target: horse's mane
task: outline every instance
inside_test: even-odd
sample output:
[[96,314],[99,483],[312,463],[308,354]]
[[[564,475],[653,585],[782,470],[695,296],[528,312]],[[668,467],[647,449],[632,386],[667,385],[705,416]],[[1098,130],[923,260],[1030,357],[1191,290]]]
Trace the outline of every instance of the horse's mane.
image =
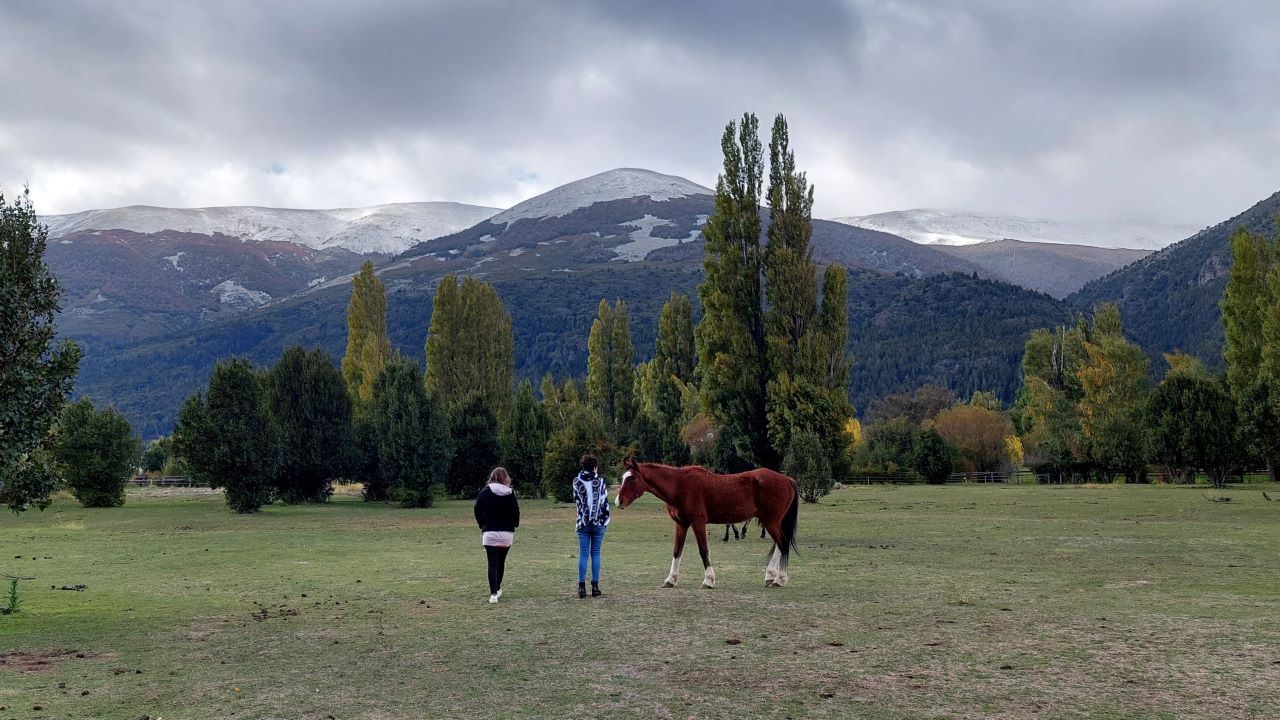
[[702,465],[672,466],[664,463],[648,462],[639,463],[639,465],[665,471],[672,473],[691,474],[700,476],[703,478],[709,478],[718,477],[718,475]]

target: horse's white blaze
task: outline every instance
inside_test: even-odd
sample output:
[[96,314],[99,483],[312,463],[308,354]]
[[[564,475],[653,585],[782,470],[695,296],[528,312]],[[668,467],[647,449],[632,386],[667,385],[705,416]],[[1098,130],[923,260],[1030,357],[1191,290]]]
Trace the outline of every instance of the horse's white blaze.
[[618,508],[622,506],[623,489],[624,489],[627,481],[633,473],[628,469],[622,476],[615,504]]

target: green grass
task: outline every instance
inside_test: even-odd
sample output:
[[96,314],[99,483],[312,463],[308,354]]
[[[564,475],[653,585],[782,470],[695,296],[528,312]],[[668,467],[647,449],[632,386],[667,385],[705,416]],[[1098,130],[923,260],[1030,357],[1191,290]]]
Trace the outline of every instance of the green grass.
[[577,600],[571,508],[526,501],[502,603],[487,605],[483,555],[468,503],[450,502],[431,510],[405,510],[339,498],[324,507],[271,507],[255,516],[233,516],[215,496],[138,491],[121,509],[85,510],[64,499],[46,511],[0,517],[0,574],[37,577],[22,584],[23,610],[0,620],[0,718],[396,718],[1023,717],[1207,718],[1280,717],[1280,502],[1265,502],[1259,486],[1226,489],[1231,503],[1210,503],[1203,488],[948,486],[847,488],[800,512],[800,549],[786,589],[763,588],[764,540],[710,543],[720,587],[704,591],[692,536],[679,589],[659,589],[669,565],[671,523],[652,497],[616,514],[605,545],[605,598]]

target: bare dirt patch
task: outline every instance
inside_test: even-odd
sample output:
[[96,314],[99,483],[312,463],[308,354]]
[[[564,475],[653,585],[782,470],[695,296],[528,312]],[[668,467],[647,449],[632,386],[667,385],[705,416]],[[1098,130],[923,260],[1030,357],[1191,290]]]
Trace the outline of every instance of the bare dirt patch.
[[108,659],[115,655],[69,650],[51,650],[47,651],[36,651],[0,653],[0,669],[7,669],[19,672],[30,673],[42,672],[52,670],[58,663],[70,660],[81,659],[93,660]]

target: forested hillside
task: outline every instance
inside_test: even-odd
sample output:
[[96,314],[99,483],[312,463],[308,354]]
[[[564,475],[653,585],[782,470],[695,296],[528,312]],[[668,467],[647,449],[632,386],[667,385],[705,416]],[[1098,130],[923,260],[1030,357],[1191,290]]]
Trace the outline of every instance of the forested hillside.
[[[1011,400],[1018,381],[1018,358],[1028,331],[1060,322],[1068,315],[1066,306],[1045,295],[959,273],[917,279],[853,269],[849,285],[850,352],[854,355],[851,397],[859,408],[883,394],[929,382],[945,384],[962,397],[984,388]],[[340,358],[346,343],[345,307],[349,297],[349,284],[313,292],[224,321],[210,324],[197,333],[176,334],[130,346],[89,345],[79,382],[80,391],[115,403],[148,438],[168,432],[182,400],[202,384],[216,360],[239,354],[261,364],[273,363],[288,345],[318,346]],[[671,291],[695,295],[701,267],[685,262],[640,262],[586,266],[576,272],[497,272],[484,277],[496,288],[513,317],[518,376],[536,378],[549,371],[559,377],[583,375],[586,367],[586,338],[600,298],[621,298],[628,302],[638,361],[652,354],[657,315]],[[438,275],[384,273],[388,294],[388,326],[393,345],[412,359],[421,360]]]
[[1280,209],[1280,193],[1276,193],[1240,214],[1089,284],[1068,298],[1068,302],[1084,311],[1103,301],[1115,302],[1120,308],[1127,333],[1155,358],[1166,352],[1178,350],[1194,355],[1211,368],[1220,367],[1223,332],[1218,304],[1222,296],[1231,259],[1229,237],[1238,226],[1271,238],[1276,233],[1276,216]]

